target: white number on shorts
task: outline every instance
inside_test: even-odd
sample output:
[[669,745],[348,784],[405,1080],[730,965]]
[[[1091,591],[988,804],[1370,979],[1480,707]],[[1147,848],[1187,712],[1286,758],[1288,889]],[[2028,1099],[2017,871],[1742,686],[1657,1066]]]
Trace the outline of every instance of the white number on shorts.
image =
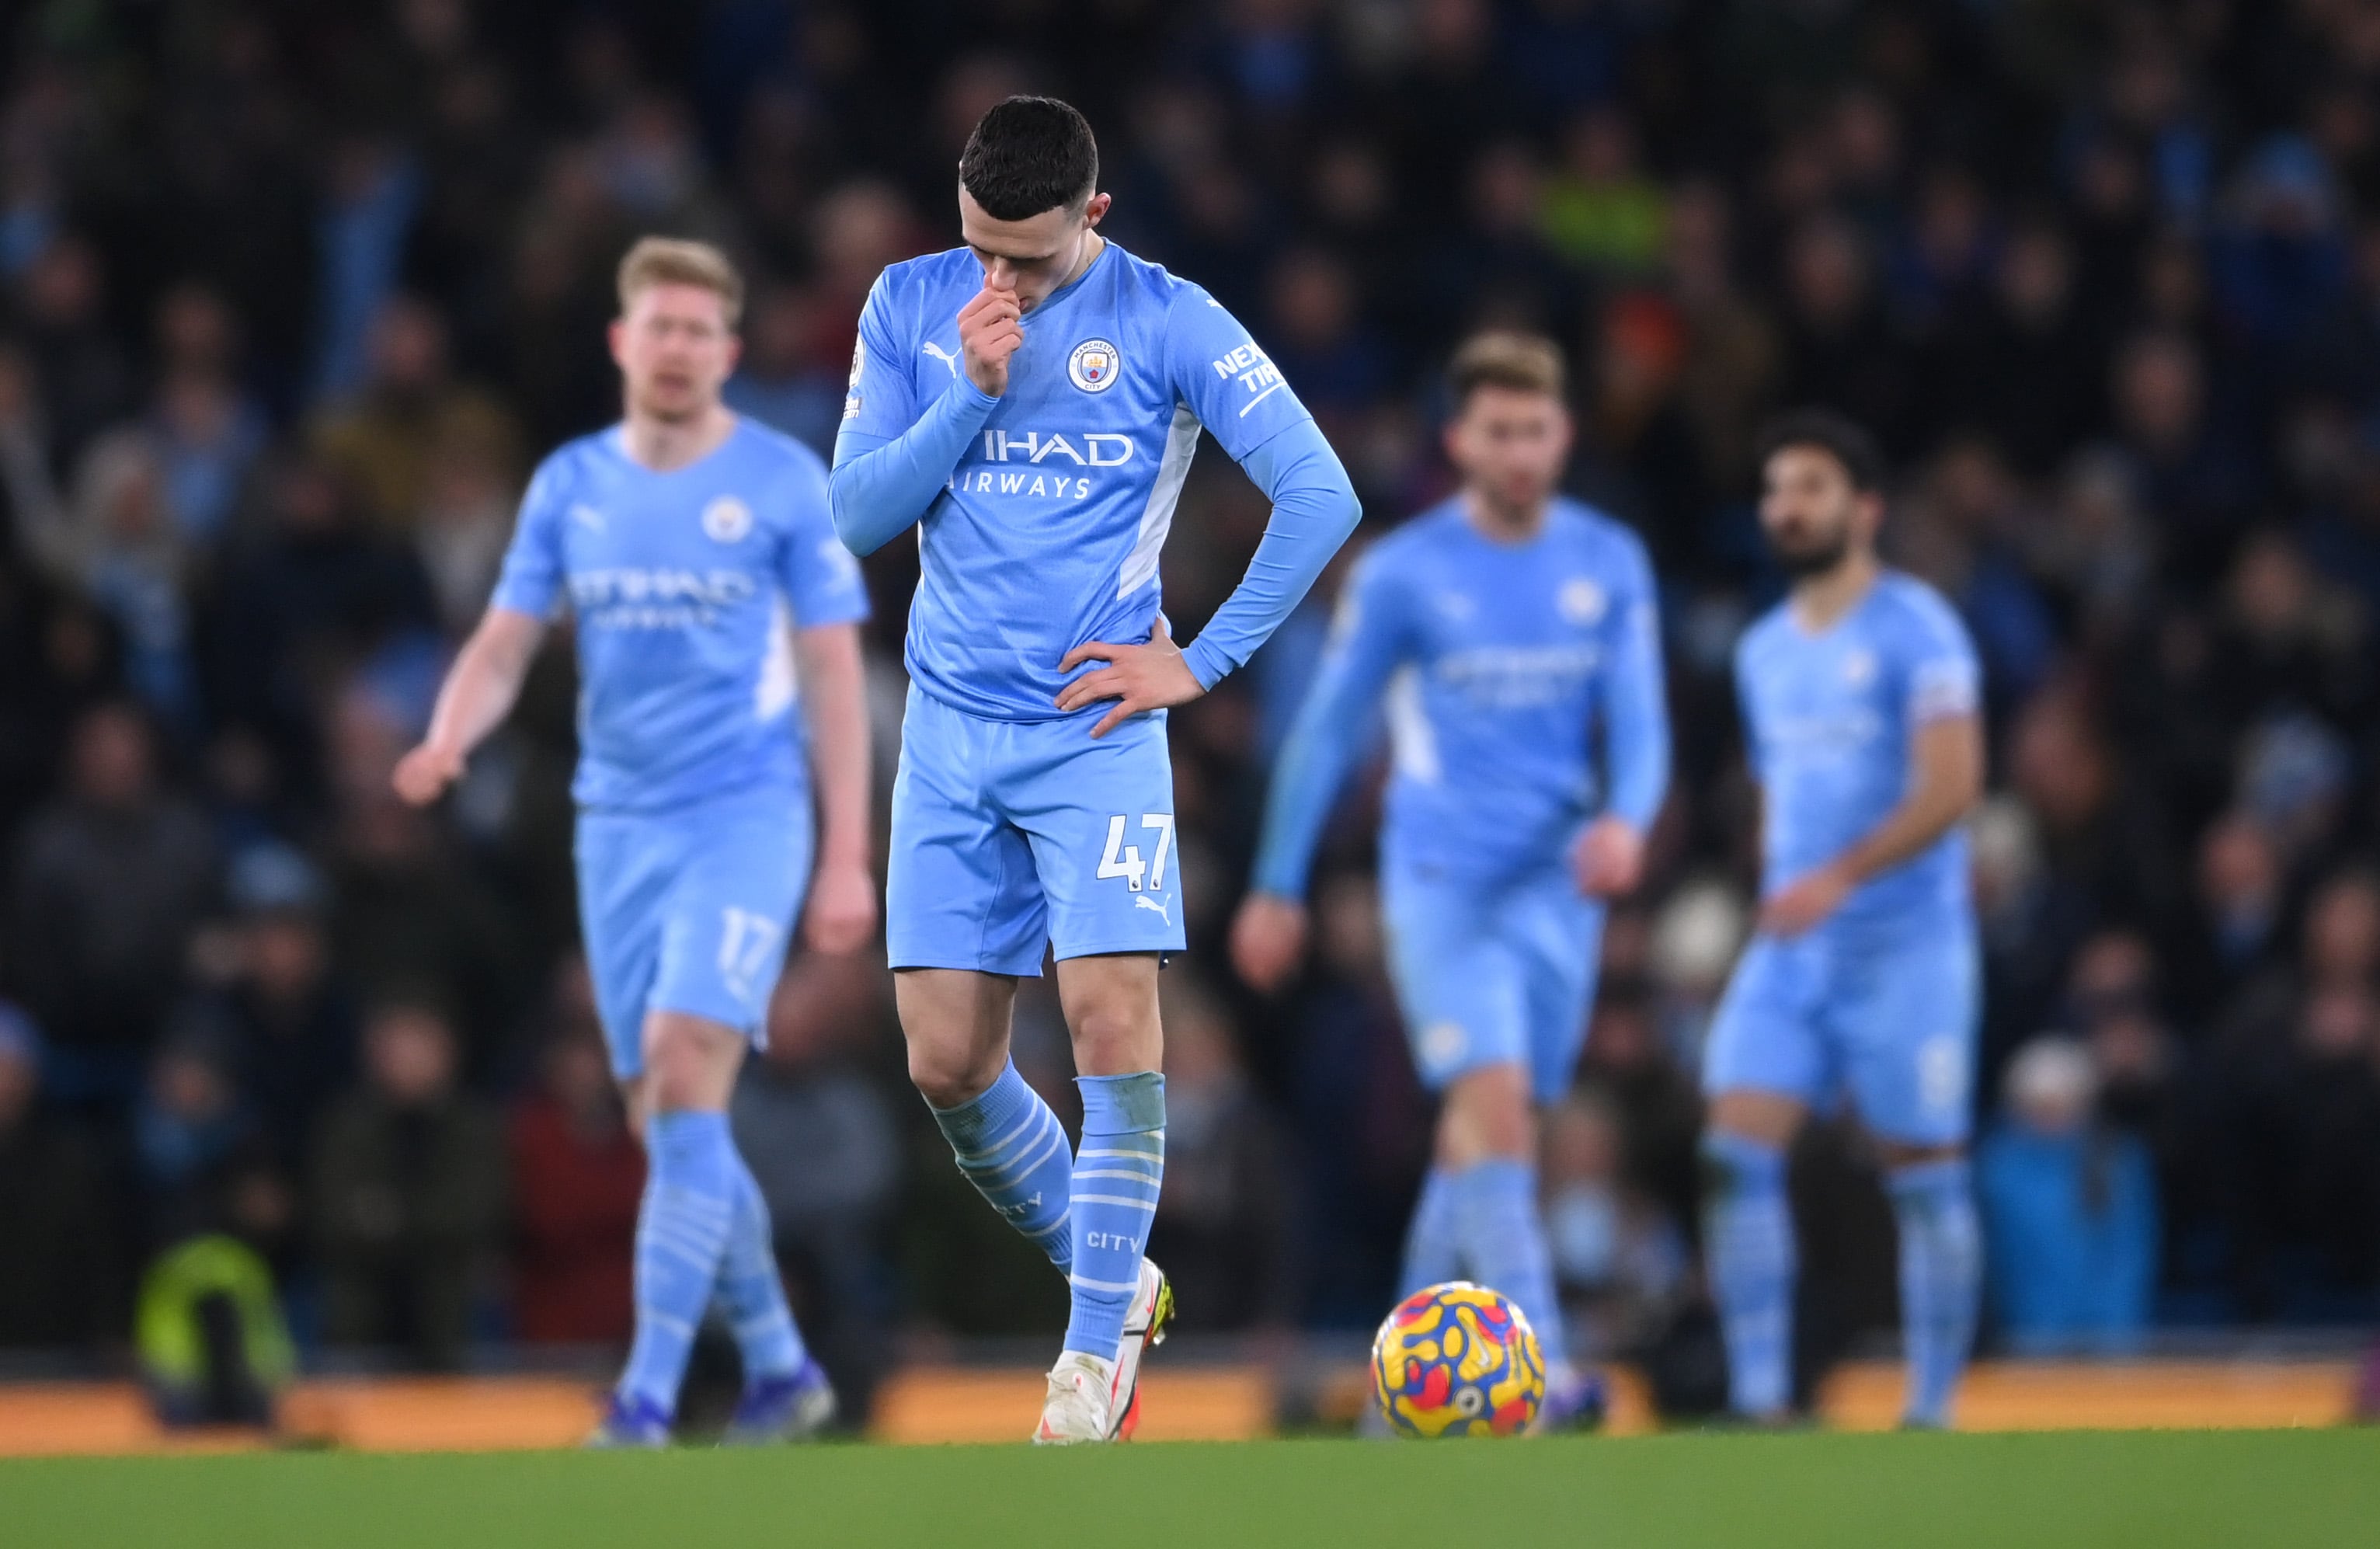
[[1162,891],[1167,862],[1173,836],[1173,815],[1169,813],[1160,814],[1144,814],[1140,820],[1143,830],[1156,830],[1159,835],[1148,874],[1148,888],[1151,891]]
[[1111,818],[1104,854],[1096,876],[1101,880],[1116,877],[1124,877],[1129,890],[1135,893],[1143,891],[1146,869],[1137,846],[1125,846],[1122,843],[1128,821],[1124,814],[1116,814]]
[[732,906],[722,909],[722,935],[717,965],[732,989],[738,996],[748,997],[755,981],[765,966],[781,933],[773,921],[757,912]]

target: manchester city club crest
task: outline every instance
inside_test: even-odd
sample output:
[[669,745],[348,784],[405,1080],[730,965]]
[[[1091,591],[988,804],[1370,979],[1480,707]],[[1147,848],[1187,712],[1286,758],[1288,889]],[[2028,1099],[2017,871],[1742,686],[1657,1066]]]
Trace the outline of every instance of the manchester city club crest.
[[732,543],[741,541],[752,530],[753,517],[750,507],[739,498],[731,494],[722,494],[710,501],[703,508],[700,517],[701,528],[709,537],[722,543]]
[[1592,625],[1602,618],[1609,601],[1602,588],[1590,579],[1574,578],[1563,583],[1558,593],[1558,606],[1563,618],[1573,625]]
[[1112,385],[1120,371],[1120,358],[1116,346],[1105,339],[1095,338],[1084,341],[1075,347],[1069,358],[1068,372],[1073,384],[1085,392],[1099,394]]

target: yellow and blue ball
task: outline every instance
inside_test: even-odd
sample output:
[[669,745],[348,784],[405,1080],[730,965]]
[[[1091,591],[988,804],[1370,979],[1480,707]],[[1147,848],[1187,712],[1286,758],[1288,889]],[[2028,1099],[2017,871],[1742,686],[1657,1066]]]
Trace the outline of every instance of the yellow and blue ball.
[[1526,1319],[1510,1299],[1491,1289],[1467,1282],[1453,1282],[1426,1288],[1405,1299],[1389,1314],[1375,1338],[1372,1363],[1376,1397],[1382,1413],[1396,1433],[1415,1438],[1514,1435],[1529,1428],[1546,1397],[1546,1372],[1536,1338]]

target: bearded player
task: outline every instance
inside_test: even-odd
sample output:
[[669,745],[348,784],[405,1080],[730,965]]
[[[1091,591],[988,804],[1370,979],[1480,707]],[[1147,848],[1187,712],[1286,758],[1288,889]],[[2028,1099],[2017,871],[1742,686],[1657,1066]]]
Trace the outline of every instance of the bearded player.
[[[1240,666],[1295,604],[1359,518],[1357,501],[1336,456],[1260,347],[1208,294],[1103,239],[1097,144],[1079,112],[1053,99],[1015,97],[994,106],[975,128],[957,169],[961,247],[885,270],[865,307],[831,485],[837,531],[862,555],[916,527],[922,565],[905,653],[911,677],[888,860],[887,938],[912,1076],[972,1183],[1067,1276],[1071,1314],[1035,1440],[1079,1444],[1128,1436],[1136,1421],[1138,1363],[1170,1316],[1171,1290],[1144,1250],[1162,1177],[1165,1116],[1157,986],[1161,957],[1184,946],[1165,716]],[[1246,577],[1191,644],[1177,647],[1160,609],[1160,555],[1203,428],[1274,502],[1271,519]],[[1017,979],[1037,973],[1052,953],[1084,1111],[1079,1152],[1008,1057]]]
[[807,890],[808,944],[836,953],[863,945],[876,922],[867,791],[868,749],[856,628],[868,606],[857,567],[834,538],[818,456],[722,407],[720,393],[736,360],[742,281],[722,253],[702,244],[645,238],[622,262],[611,349],[624,379],[623,421],[552,453],[532,480],[490,607],[443,684],[426,739],[397,766],[395,787],[408,801],[429,803],[463,775],[467,757],[507,715],[550,619],[567,595],[583,681],[576,848],[583,935],[613,1067],[650,1158],[635,1254],[636,1339],[594,1443],[650,1447],[667,1442],[694,1334],[715,1298],[740,1345],[747,1378],[728,1439],[756,1441],[813,1433],[833,1416],[834,1395],[791,1318],[777,1273],[767,1206],[734,1144],[725,1110],[746,1048],[762,1036],[764,1012]]
[[1433,1162],[1409,1229],[1400,1296],[1463,1275],[1511,1295],[1536,1329],[1549,1373],[1542,1426],[1556,1429],[1599,1417],[1600,1385],[1570,1364],[1536,1187],[1536,1109],[1568,1093],[1593,997],[1605,901],[1637,885],[1646,832],[1662,801],[1670,760],[1654,583],[1642,543],[1625,526],[1555,493],[1572,442],[1559,349],[1542,338],[1488,333],[1460,348],[1450,372],[1455,407],[1444,441],[1463,487],[1373,546],[1350,579],[1321,671],[1278,761],[1250,895],[1233,926],[1233,960],[1253,987],[1275,990],[1303,957],[1308,924],[1304,899],[1310,859],[1340,784],[1364,745],[1372,711],[1386,695],[1394,758],[1381,838],[1381,889],[1395,989],[1420,1075],[1442,1097]]
[[1760,522],[1791,583],[1789,597],[1745,633],[1735,653],[1738,688],[1762,803],[1763,897],[1757,930],[1718,1008],[1706,1047],[1706,1248],[1729,1357],[1731,1409],[1755,1423],[1780,1419],[1789,1409],[1795,1243],[1785,1187],[1786,1150],[1808,1112],[1843,1092],[1880,1147],[1899,1235],[1900,1280],[1909,1376],[1904,1421],[1920,1429],[1945,1426],[1975,1322],[1981,1263],[1966,1146],[1978,1019],[1979,946],[1961,822],[1979,797],[1983,762],[1977,657],[1953,610],[1926,584],[1881,566],[1875,547],[1884,508],[1879,452],[1863,429],[1833,413],[1805,410],[1780,421],[1766,435]]

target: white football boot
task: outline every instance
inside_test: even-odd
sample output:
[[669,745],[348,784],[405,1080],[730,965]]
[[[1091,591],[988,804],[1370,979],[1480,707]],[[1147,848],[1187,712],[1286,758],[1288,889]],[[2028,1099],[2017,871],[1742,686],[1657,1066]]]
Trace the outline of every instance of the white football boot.
[[1045,1406],[1033,1437],[1035,1445],[1068,1445],[1102,1443],[1111,1440],[1110,1397],[1114,1386],[1114,1363],[1086,1352],[1065,1351],[1048,1375]]
[[1154,1262],[1144,1256],[1140,1265],[1135,1294],[1128,1308],[1110,1396],[1111,1440],[1130,1441],[1136,1430],[1139,1420],[1138,1369],[1147,1348],[1163,1343],[1175,1311],[1173,1295],[1168,1279]]

